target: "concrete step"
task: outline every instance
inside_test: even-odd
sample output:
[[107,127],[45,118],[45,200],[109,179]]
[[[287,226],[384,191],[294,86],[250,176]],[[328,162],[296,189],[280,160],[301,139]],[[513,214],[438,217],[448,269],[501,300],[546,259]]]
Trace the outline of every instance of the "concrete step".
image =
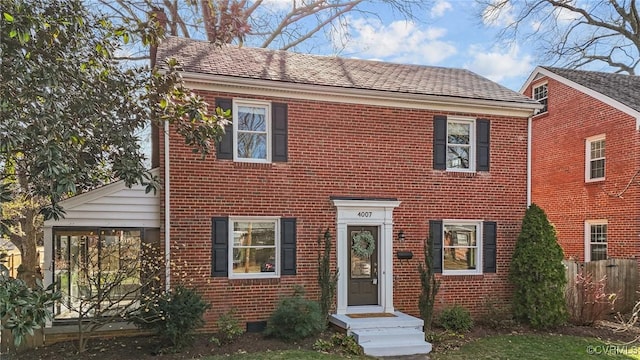
[[408,343],[400,343],[390,346],[387,344],[368,344],[362,345],[365,354],[369,356],[383,357],[386,356],[401,356],[408,355],[427,354],[431,352],[432,348],[431,344],[423,341],[422,344]]
[[382,343],[386,342],[392,344],[398,342],[423,342],[425,337],[423,332],[414,328],[377,328],[375,329],[360,329],[352,331],[359,344],[362,344],[372,342],[378,342]]

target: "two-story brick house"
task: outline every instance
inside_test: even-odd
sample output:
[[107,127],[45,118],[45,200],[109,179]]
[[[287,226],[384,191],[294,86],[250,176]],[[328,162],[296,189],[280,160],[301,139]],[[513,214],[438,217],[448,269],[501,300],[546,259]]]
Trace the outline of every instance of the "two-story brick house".
[[[169,213],[170,243],[181,245],[171,252],[172,259],[187,259],[191,268],[211,269],[200,280],[201,289],[214,305],[208,320],[233,307],[245,321],[266,320],[279,297],[290,292],[292,285],[303,285],[311,296],[317,295],[317,238],[323,229],[330,228],[335,237],[335,265],[339,270],[336,313],[401,311],[416,314],[420,287],[417,266],[423,259],[423,245],[430,232],[436,241],[436,265],[442,280],[438,307],[458,303],[477,313],[484,297],[507,302],[511,295],[507,280],[508,264],[527,204],[528,119],[539,105],[530,99],[465,70],[408,65],[307,55],[261,49],[214,46],[206,42],[168,37],[160,46],[157,59],[176,58],[182,65],[185,82],[211,103],[232,111],[233,121],[214,156],[202,160],[171,132],[160,138],[160,170],[170,188],[169,197],[162,196],[162,208]],[[374,253],[369,257],[356,255],[352,249],[354,237]],[[398,259],[397,251],[412,251],[412,259]]]
[[559,242],[563,247],[566,257],[584,261],[600,260],[610,258],[637,258],[640,253],[640,78],[636,76],[548,67],[537,67],[521,89],[522,93],[542,102],[546,107],[532,119],[532,201],[544,209],[556,229]]
[[[212,330],[219,315],[232,309],[249,328],[260,327],[274,309],[279,298],[292,294],[294,285],[304,286],[308,297],[318,298],[318,237],[328,228],[333,236],[332,264],[339,272],[333,321],[356,332],[350,314],[391,314],[401,321],[419,315],[418,300],[421,289],[418,265],[424,262],[424,241],[431,235],[435,242],[434,261],[441,285],[437,300],[437,310],[458,303],[478,315],[485,301],[505,305],[511,301],[511,288],[507,279],[510,260],[528,202],[528,119],[542,106],[535,101],[466,70],[317,56],[254,48],[220,47],[201,41],[169,37],[158,46],[158,64],[171,57],[179,61],[186,84],[210,103],[231,111],[233,119],[215,153],[203,159],[192,151],[172,129],[158,133],[159,174],[163,181],[157,218],[160,225],[160,240],[173,264],[180,264],[167,273],[171,287],[188,278],[213,306],[206,315],[207,327]],[[56,224],[50,222],[52,240],[58,239]],[[370,354],[383,354],[375,350],[365,349]]]

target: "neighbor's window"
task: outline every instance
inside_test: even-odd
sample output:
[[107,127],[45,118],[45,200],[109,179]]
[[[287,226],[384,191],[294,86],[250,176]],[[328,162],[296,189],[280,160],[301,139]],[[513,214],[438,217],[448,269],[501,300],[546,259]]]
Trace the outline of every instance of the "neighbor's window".
[[232,239],[230,242],[230,277],[242,278],[243,277],[275,277],[280,274],[279,263],[278,259],[279,255],[279,231],[277,218],[255,218],[247,219],[237,218],[229,220]]
[[585,223],[585,261],[607,260],[607,228],[608,227],[607,220],[587,220]]
[[443,224],[443,274],[477,274],[481,272],[482,268],[480,263],[481,255],[481,234],[480,236],[481,223],[474,221],[445,221]]
[[271,123],[270,114],[270,104],[265,102],[247,101],[234,101],[233,108],[234,150],[234,160],[249,162],[271,162],[270,135]]
[[544,106],[540,111],[539,113],[543,113],[548,111],[548,94],[547,85],[546,83],[539,86],[533,88],[533,99],[537,101]]
[[475,167],[474,155],[473,151],[474,147],[474,121],[466,119],[449,119],[447,122],[447,170],[473,171]]
[[587,182],[592,181],[605,180],[605,154],[606,140],[604,135],[599,135],[592,137],[586,139],[586,154],[585,175],[585,179]]

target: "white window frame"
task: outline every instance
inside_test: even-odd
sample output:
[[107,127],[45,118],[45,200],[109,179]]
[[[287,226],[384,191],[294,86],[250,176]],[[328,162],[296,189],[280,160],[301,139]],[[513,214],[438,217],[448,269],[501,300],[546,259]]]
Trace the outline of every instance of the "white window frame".
[[[606,176],[606,134],[601,134],[599,135],[593,136],[585,139],[585,182],[594,182],[601,181],[605,180]],[[591,161],[602,159],[604,159],[605,164],[604,167],[604,176],[596,178],[591,178]],[[591,158],[591,144],[600,141],[604,141],[605,147],[605,156],[600,158]]]
[[[445,161],[447,166],[446,170],[453,172],[475,172],[476,166],[476,123],[475,119],[471,118],[459,117],[448,117],[447,119],[445,157]],[[449,141],[449,124],[451,123],[468,124],[470,128],[469,137],[469,169],[457,168],[452,168],[448,167],[448,160],[449,146],[461,146],[461,144],[449,144],[448,139]]]
[[[281,271],[280,251],[281,247],[280,240],[280,217],[243,216],[237,216],[235,217],[229,217],[229,228],[228,232],[229,236],[228,242],[229,246],[228,253],[228,275],[229,279],[248,279],[271,278],[279,278]],[[234,232],[234,224],[237,222],[273,222],[275,229],[274,235],[275,237],[275,258],[276,272],[271,272],[244,274],[234,273],[233,268]]]
[[[483,232],[482,234],[483,226],[483,220],[464,220],[451,219],[447,220],[443,220],[442,233],[442,257],[441,261],[442,265],[442,275],[481,275],[483,272],[483,251],[482,246]],[[477,250],[476,257],[476,270],[449,270],[445,269],[444,254],[445,256],[445,228],[448,226],[454,226],[456,225],[465,226],[474,225],[476,228],[476,246]]]
[[[544,83],[540,83],[533,86],[532,85],[532,90],[531,97],[542,104],[541,100],[542,101],[545,101],[543,110],[542,108],[538,114],[543,114],[547,112],[548,112],[548,84],[549,83],[545,82]],[[544,97],[536,98],[536,90],[542,88],[544,87],[544,92],[545,96]]]
[[592,244],[604,244],[602,243],[591,243],[591,225],[607,225],[607,232],[605,246],[606,244],[606,251],[605,249],[606,258],[608,258],[608,252],[609,248],[608,243],[609,238],[608,219],[599,219],[595,220],[585,220],[584,233],[585,247],[584,254],[585,262],[591,261],[591,248]]
[[[249,99],[233,99],[233,108],[232,112],[233,116],[232,124],[233,128],[233,159],[237,162],[262,163],[272,163],[272,140],[271,142],[272,135],[271,103],[266,101],[253,100]],[[238,126],[239,122],[237,117],[239,113],[238,108],[241,106],[246,106],[261,107],[265,108],[266,144],[266,159],[247,158],[239,157],[238,154],[238,133],[239,131]]]

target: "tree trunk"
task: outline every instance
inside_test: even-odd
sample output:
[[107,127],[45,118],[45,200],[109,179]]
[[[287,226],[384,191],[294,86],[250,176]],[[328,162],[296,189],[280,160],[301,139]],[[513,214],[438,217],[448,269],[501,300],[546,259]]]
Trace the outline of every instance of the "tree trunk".
[[37,240],[38,230],[35,225],[35,219],[38,215],[34,209],[27,209],[24,213],[25,218],[22,223],[24,235],[20,250],[22,263],[18,270],[18,278],[24,281],[30,287],[35,287],[37,283],[37,279],[42,280],[42,274],[39,265],[37,246]]

